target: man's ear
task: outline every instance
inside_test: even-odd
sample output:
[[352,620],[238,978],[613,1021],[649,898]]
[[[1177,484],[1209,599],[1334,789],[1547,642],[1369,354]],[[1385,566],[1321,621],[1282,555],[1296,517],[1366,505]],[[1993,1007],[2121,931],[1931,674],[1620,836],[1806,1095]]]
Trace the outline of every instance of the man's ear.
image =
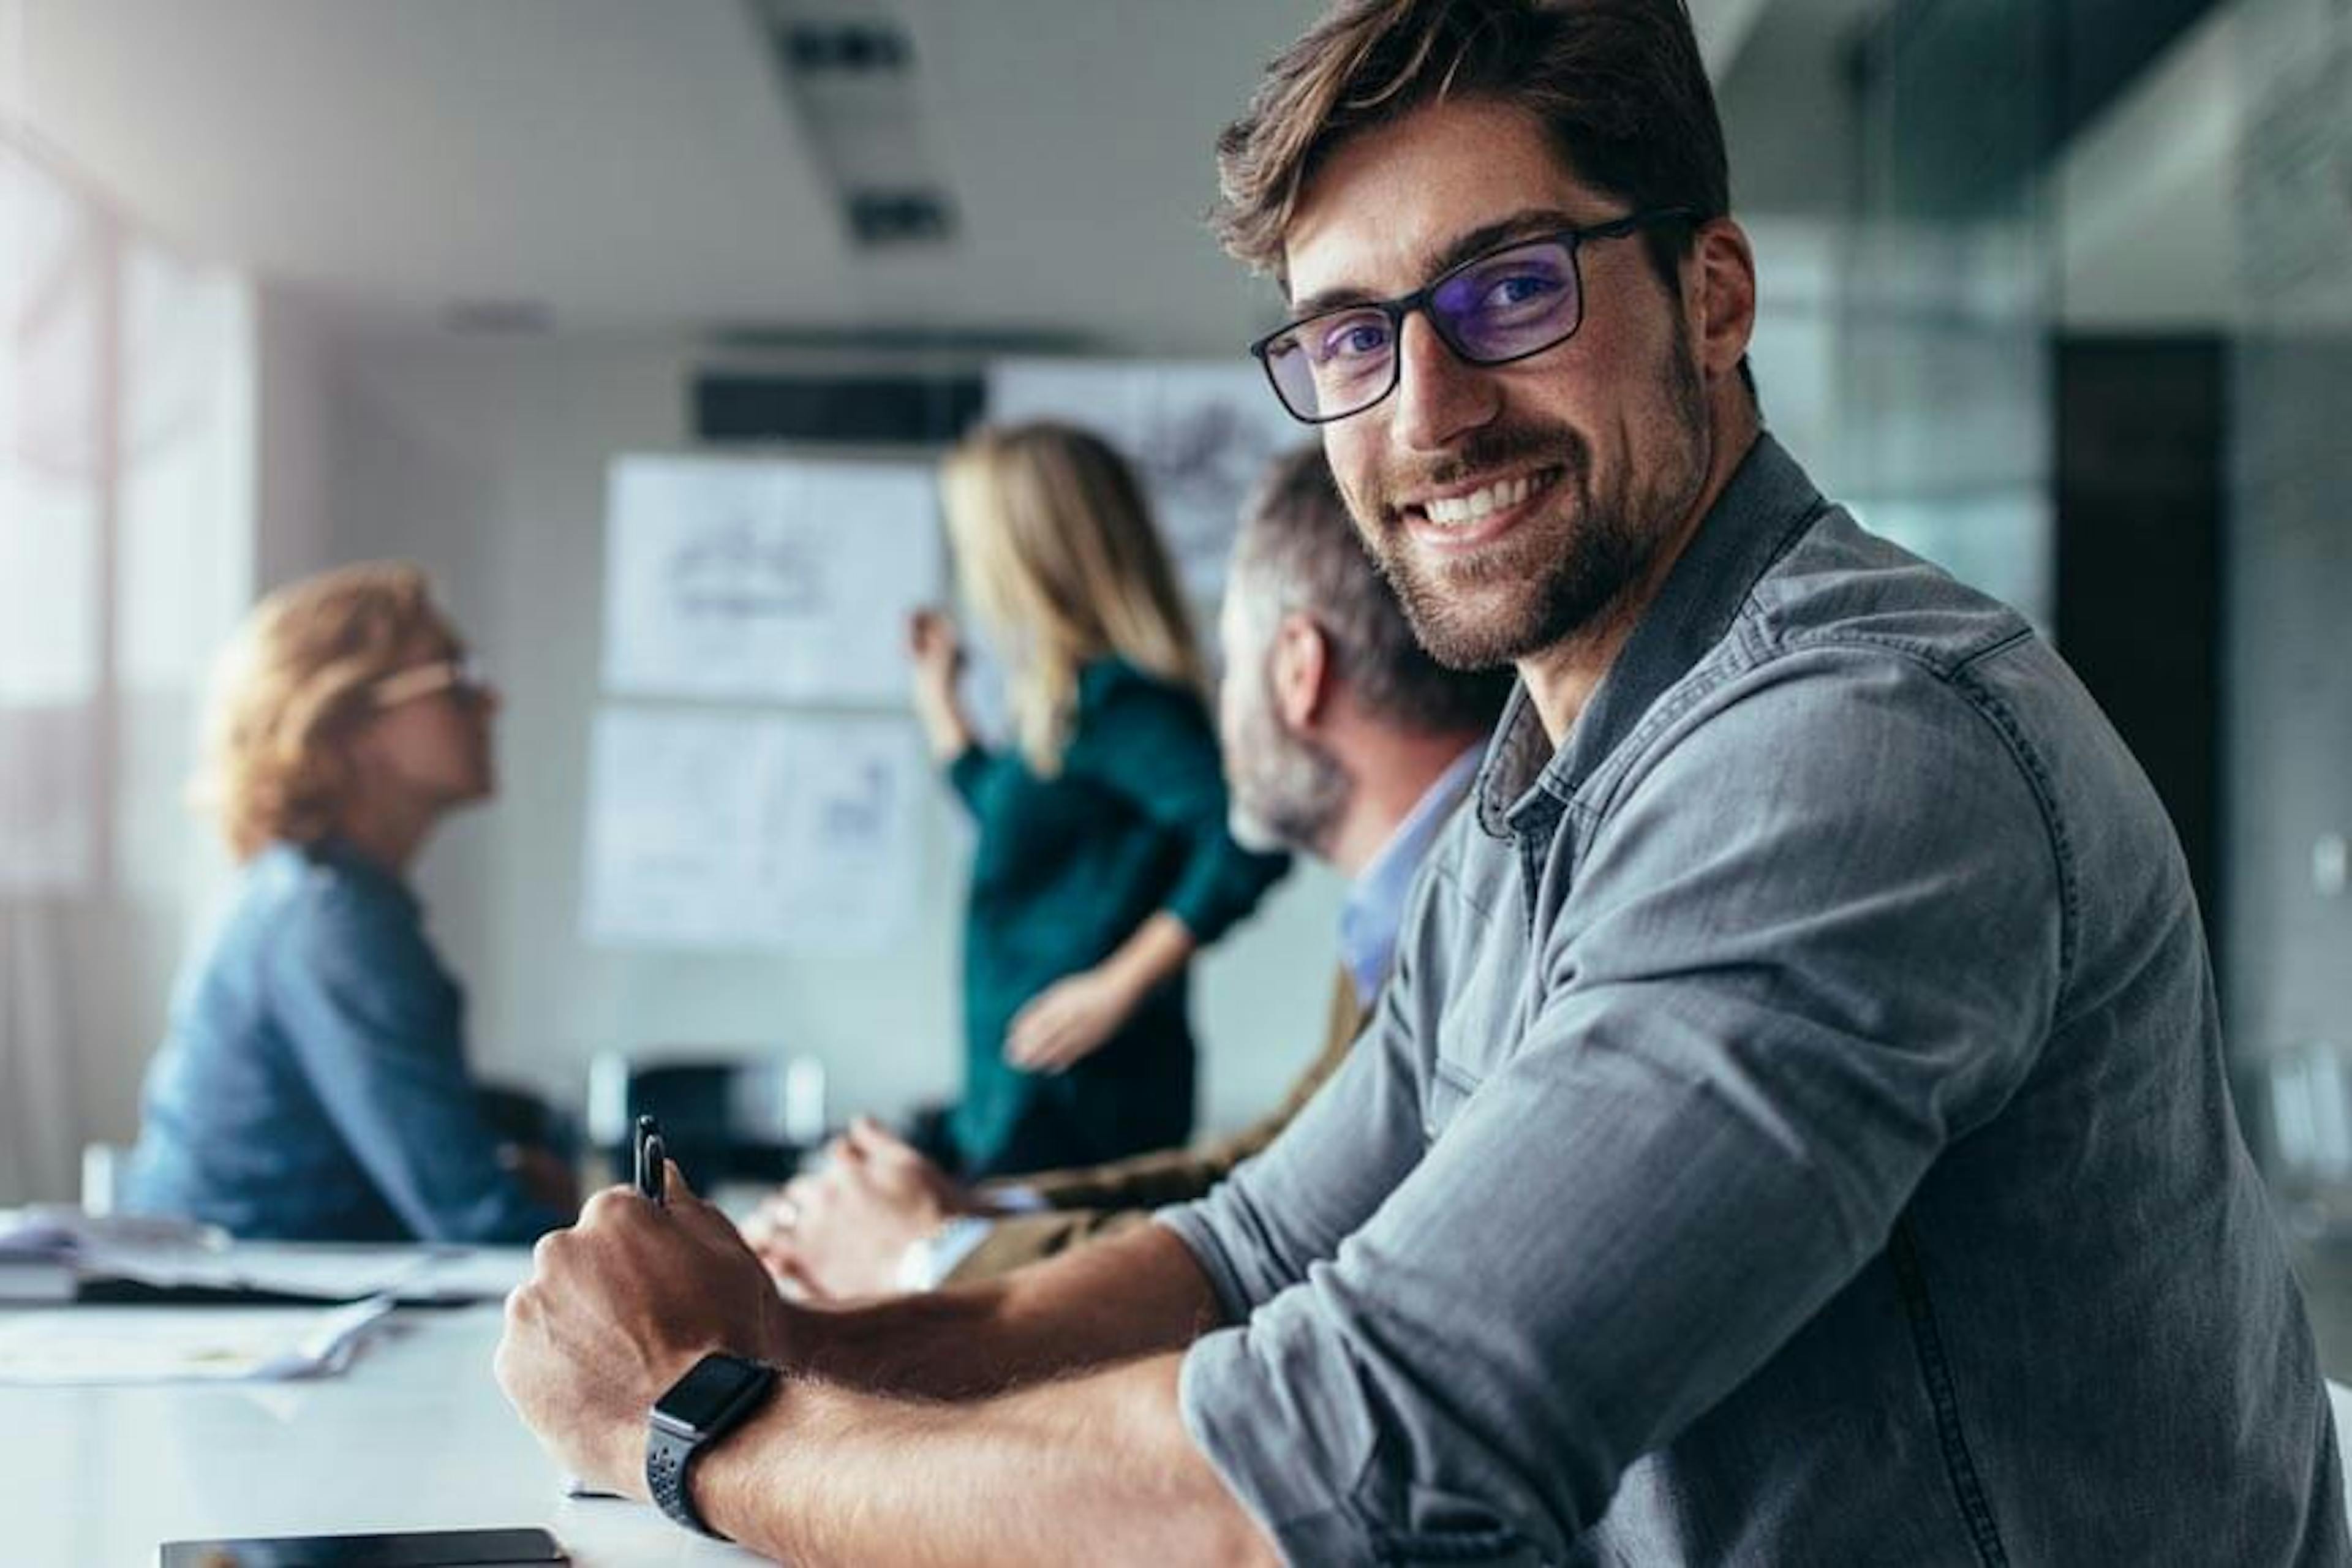
[[1748,237],[1736,222],[1724,216],[1710,221],[1697,229],[1695,239],[1694,342],[1701,371],[1710,381],[1731,375],[1748,347],[1756,315],[1756,278],[1754,258]]
[[1307,613],[1294,610],[1284,615],[1276,630],[1268,665],[1276,715],[1286,730],[1296,732],[1309,731],[1322,721],[1328,707],[1332,672],[1328,638],[1323,628]]

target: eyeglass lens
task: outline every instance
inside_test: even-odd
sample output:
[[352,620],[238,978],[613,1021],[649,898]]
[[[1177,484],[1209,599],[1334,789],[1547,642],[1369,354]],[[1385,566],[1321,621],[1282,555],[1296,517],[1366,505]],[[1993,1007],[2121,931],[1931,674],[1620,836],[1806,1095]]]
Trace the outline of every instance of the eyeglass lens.
[[[1500,363],[1532,354],[1572,336],[1580,321],[1580,298],[1572,241],[1545,239],[1478,259],[1444,279],[1430,293],[1426,309],[1433,329],[1454,353],[1473,363]],[[1318,314],[1268,342],[1264,358],[1276,389],[1294,415],[1311,420],[1334,419],[1380,401],[1394,384],[1398,324],[1393,308],[1370,304]]]

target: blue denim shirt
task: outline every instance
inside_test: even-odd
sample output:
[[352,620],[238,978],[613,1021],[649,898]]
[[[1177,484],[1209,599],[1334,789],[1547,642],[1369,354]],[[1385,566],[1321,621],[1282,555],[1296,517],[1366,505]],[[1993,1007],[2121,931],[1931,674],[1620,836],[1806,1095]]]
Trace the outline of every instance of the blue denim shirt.
[[2348,1555],[2336,1439],[2307,1320],[2231,1107],[2206,951],[2181,853],[2142,772],[2065,667],[2016,615],[1854,526],[1768,437],[1750,454],[1561,746],[1550,745],[1522,690],[1507,710],[1473,799],[1431,861],[1373,1025],[1340,1072],[1276,1144],[1200,1205],[1162,1214],[1210,1274],[1232,1322],[1188,1352],[1180,1391],[1188,1430],[1268,1532],[1297,1561],[1843,1564],[2343,1563]]
[[215,1222],[238,1236],[295,1239],[527,1241],[569,1219],[530,1200],[499,1161],[465,1067],[461,994],[425,941],[418,901],[396,878],[333,843],[303,848],[278,843],[246,866],[227,907],[181,971],[169,1034],[146,1079],[141,1136],[127,1170],[124,1206]]

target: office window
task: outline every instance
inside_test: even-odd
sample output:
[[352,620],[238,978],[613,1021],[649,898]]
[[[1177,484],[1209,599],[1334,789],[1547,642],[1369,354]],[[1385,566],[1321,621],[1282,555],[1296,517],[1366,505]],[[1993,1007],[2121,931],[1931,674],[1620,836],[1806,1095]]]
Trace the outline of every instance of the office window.
[[0,133],[0,1204],[70,1196],[84,1128],[119,1123],[149,1042],[160,1035],[170,963],[226,862],[185,806],[201,690],[208,662],[250,595],[254,506],[253,329],[249,289],[237,277],[167,252],[58,168]]
[[100,590],[103,541],[104,351],[109,240],[98,214],[28,158],[0,143],[0,891],[69,891],[88,885],[98,852],[94,804],[103,663]]

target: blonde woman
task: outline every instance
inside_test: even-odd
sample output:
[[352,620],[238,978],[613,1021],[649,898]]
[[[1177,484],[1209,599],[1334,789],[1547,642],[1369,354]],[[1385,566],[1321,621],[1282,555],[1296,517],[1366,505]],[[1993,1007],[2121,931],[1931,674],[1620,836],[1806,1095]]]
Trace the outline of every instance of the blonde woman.
[[964,1176],[1003,1174],[1107,1159],[1182,1142],[1191,1131],[1195,1067],[1183,978],[1188,959],[1248,912],[1287,866],[1284,858],[1249,855],[1231,840],[1216,738],[1203,701],[1204,669],[1172,572],[1131,470],[1104,442],[1074,428],[1039,424],[978,431],[944,461],[942,504],[961,589],[1006,652],[1017,744],[999,752],[979,743],[955,689],[961,652],[947,620],[927,612],[911,626],[917,706],[935,754],[979,827],[964,940],[965,1090],[947,1122],[948,1156]]
[[201,794],[242,869],[229,903],[182,968],[165,1042],[146,1079],[142,1135],[129,1164],[127,1206],[207,1220],[241,1236],[310,1239],[435,1239],[520,1243],[567,1220],[563,1176],[546,1161],[529,1166],[537,1197],[508,1164],[479,1112],[464,1057],[461,994],[428,944],[406,869],[440,817],[494,791],[490,727],[498,704],[414,566],[374,563],[330,572],[273,594],[248,616],[215,676]]

